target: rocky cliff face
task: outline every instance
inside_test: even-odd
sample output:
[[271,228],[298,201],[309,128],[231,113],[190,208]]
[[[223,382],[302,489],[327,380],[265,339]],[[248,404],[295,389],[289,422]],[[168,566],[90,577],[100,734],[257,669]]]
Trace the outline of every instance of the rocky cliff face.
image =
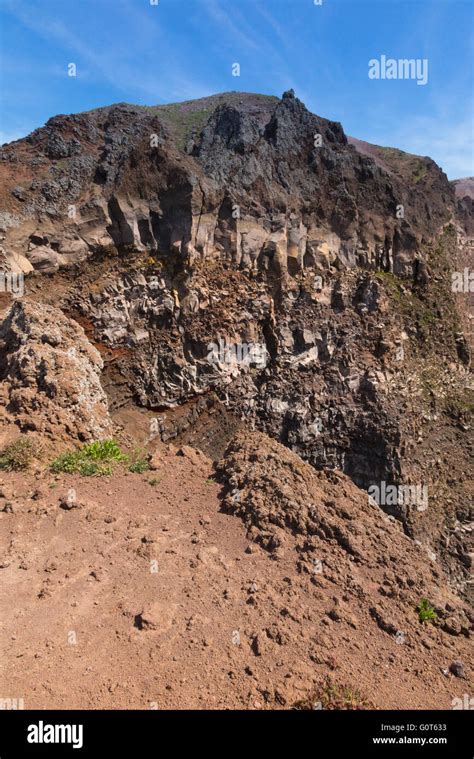
[[27,138],[1,150],[4,241],[5,256],[16,266],[50,272],[75,263],[109,245],[152,249],[167,255],[174,251],[187,261],[217,257],[249,270],[271,268],[279,276],[288,272],[290,276],[307,268],[357,265],[411,277],[421,255],[420,242],[433,236],[452,215],[455,203],[454,189],[431,159],[419,159],[400,174],[387,161],[375,160],[349,143],[340,124],[315,116],[289,91],[280,99],[234,93],[171,107],[152,108],[118,105],[79,115],[55,117]]
[[105,437],[112,429],[106,397],[100,383],[100,376],[103,364],[100,354],[87,339],[82,328],[75,322],[66,318],[60,310],[45,305],[16,302],[0,327],[1,360],[0,364],[2,415],[2,422],[13,422],[22,429],[71,440],[87,441]]
[[[291,91],[280,99],[235,93],[172,106],[146,107],[119,105],[73,116],[57,116],[27,138],[2,148],[0,180],[3,267],[26,273],[25,297],[34,304],[47,303],[81,324],[105,362],[101,380],[113,413],[135,404],[155,414],[162,440],[187,437],[214,458],[219,458],[227,436],[241,423],[266,432],[318,469],[341,469],[363,488],[413,485],[427,488],[428,503],[397,499],[379,504],[445,564],[456,587],[469,591],[469,502],[472,495],[472,383],[466,298],[451,291],[451,271],[468,249],[457,244],[470,233],[471,211],[433,161],[346,138],[341,125],[311,114]],[[215,408],[217,423],[202,420]]]

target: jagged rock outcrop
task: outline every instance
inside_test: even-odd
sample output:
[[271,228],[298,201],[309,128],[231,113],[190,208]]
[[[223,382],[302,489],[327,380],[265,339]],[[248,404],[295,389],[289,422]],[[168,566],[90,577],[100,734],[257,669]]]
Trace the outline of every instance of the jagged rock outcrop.
[[108,411],[108,403],[100,382],[100,378],[103,362],[96,348],[88,341],[82,328],[56,308],[46,305],[17,301],[0,326],[0,390],[5,422],[5,415],[23,430],[35,431],[50,437],[63,438],[73,441],[85,441],[103,438],[110,434],[112,427]]
[[432,160],[346,138],[341,125],[311,114],[290,90],[281,99],[235,92],[172,106],[143,107],[120,104],[78,115],[58,116],[24,140],[6,146],[0,151],[1,247],[2,267],[28,272],[24,286],[33,303],[47,299],[81,322],[105,358],[102,381],[113,410],[132,403],[165,416],[164,435],[171,438],[201,401],[215,395],[230,416],[277,439],[317,469],[340,469],[363,489],[376,484],[424,484],[430,489],[429,509],[425,512],[397,503],[381,505],[443,561],[457,586],[465,588],[470,567],[469,523],[472,391],[468,293],[452,294],[451,269],[468,265],[473,246],[458,241],[469,234],[472,210]]
[[[429,596],[439,610],[441,624],[451,629],[450,617],[457,619],[459,633],[469,636],[472,626],[472,613],[439,584],[439,571],[434,560],[427,555],[424,548],[407,537],[394,518],[381,514],[379,508],[345,476],[338,472],[317,472],[291,451],[264,435],[241,430],[231,442],[218,466],[218,473],[225,487],[224,509],[241,517],[248,528],[248,535],[277,558],[286,548],[291,536],[296,537],[300,573],[311,575],[316,588],[326,588],[329,583],[339,588],[347,582],[345,602],[353,595],[358,598],[357,605],[363,607],[368,602],[367,610],[380,627],[394,636],[403,628],[404,632],[414,629],[416,622],[410,619],[419,598]],[[368,575],[375,587],[379,574],[383,576],[378,587],[379,600],[371,603],[363,589]],[[336,622],[348,610],[339,597],[334,613]],[[398,619],[394,621],[392,602],[396,597]]]
[[[411,279],[423,240],[431,238],[455,211],[454,189],[431,159],[418,159],[419,173],[399,175],[390,164],[357,150],[349,143],[340,124],[315,116],[289,91],[281,99],[234,93],[175,106],[148,108],[121,104],[77,115],[55,117],[27,138],[1,148],[0,191],[5,212],[13,223],[3,225],[6,264],[21,260],[46,273],[71,265],[110,246],[154,250],[166,259],[173,251],[192,264],[196,258],[220,257],[241,268],[273,270],[278,278],[304,270],[359,266],[390,271]],[[25,178],[19,188],[14,173],[20,165]],[[200,121],[201,132],[191,125]]]

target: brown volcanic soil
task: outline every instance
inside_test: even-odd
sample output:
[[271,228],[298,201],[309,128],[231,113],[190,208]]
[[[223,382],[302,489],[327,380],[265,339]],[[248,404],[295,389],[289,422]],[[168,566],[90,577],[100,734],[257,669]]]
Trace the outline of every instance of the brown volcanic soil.
[[[294,454],[262,435],[239,436],[228,453],[229,469],[243,496],[239,509],[244,519],[255,522],[249,534],[240,516],[223,512],[222,486],[210,479],[214,471],[209,460],[187,448],[181,457],[172,446],[162,452],[157,471],[101,478],[3,475],[2,492],[2,647],[6,663],[1,679],[1,695],[25,699],[25,708],[287,708],[329,677],[380,708],[450,709],[452,699],[473,691],[467,636],[449,634],[439,626],[419,623],[413,603],[426,591],[435,605],[451,603],[457,615],[460,601],[441,589],[446,584],[436,567],[388,516],[366,502],[368,498],[340,473],[316,474]],[[272,500],[277,487],[296,498],[288,526],[275,526],[278,538],[271,551],[259,545],[272,521],[272,502],[277,524],[284,511]],[[301,529],[306,493],[316,500],[316,526],[309,550]],[[58,502],[74,487],[80,508],[63,509]],[[443,672],[455,659],[464,662],[465,680]],[[311,572],[309,559],[319,554],[323,561],[322,573]],[[397,627],[406,636],[400,645],[394,633]],[[156,559],[158,572],[149,571]]]

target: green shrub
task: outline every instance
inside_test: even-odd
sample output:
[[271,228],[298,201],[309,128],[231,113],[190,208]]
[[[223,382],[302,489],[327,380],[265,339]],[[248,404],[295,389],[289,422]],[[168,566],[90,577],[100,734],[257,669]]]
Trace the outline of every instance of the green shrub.
[[438,619],[437,615],[434,609],[429,602],[427,598],[422,598],[417,608],[418,613],[420,622],[423,623],[427,621],[434,621]]
[[149,464],[147,460],[142,457],[134,462],[129,466],[129,471],[135,473],[143,473],[149,469]]
[[51,470],[55,473],[66,473],[71,474],[78,473],[84,476],[100,476],[113,474],[114,464],[126,461],[126,456],[121,452],[120,448],[116,442],[112,440],[107,440],[103,441],[98,441],[85,445],[81,449],[63,454],[53,461],[51,465]]
[[55,473],[75,473],[78,468],[78,453],[72,452],[61,455],[53,461],[50,468]]
[[34,447],[32,441],[28,438],[21,437],[6,446],[0,456],[0,469],[8,471],[21,471],[28,468],[34,458]]
[[98,476],[111,475],[113,472],[113,467],[108,464],[91,461],[85,461],[80,464],[78,472],[83,476]]
[[87,445],[82,448],[81,451],[86,458],[96,461],[122,461],[126,458],[115,441],[109,439],[104,441],[97,441]]

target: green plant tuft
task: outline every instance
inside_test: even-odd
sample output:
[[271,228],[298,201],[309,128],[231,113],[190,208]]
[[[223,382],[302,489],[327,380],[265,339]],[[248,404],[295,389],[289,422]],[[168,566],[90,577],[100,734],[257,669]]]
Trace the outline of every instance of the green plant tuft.
[[34,458],[34,454],[35,450],[32,441],[28,438],[21,437],[7,445],[0,456],[0,469],[7,471],[19,471],[26,470],[30,465]]
[[306,697],[293,704],[292,708],[298,710],[354,710],[375,709],[374,705],[363,697],[359,691],[336,682],[333,682],[330,677],[326,677],[326,679],[318,684]]
[[79,450],[66,453],[61,455],[52,462],[51,469],[54,473],[66,473],[71,474],[78,473],[84,476],[100,476],[113,474],[115,464],[125,461],[127,457],[122,453],[118,444],[112,440],[104,440],[91,443],[84,446]]
[[419,621],[422,623],[429,621],[434,621],[438,619],[438,617],[434,609],[429,602],[427,598],[422,598],[420,602],[417,607],[419,617]]
[[149,469],[149,464],[147,460],[143,458],[138,459],[129,466],[129,471],[133,473],[143,473]]

